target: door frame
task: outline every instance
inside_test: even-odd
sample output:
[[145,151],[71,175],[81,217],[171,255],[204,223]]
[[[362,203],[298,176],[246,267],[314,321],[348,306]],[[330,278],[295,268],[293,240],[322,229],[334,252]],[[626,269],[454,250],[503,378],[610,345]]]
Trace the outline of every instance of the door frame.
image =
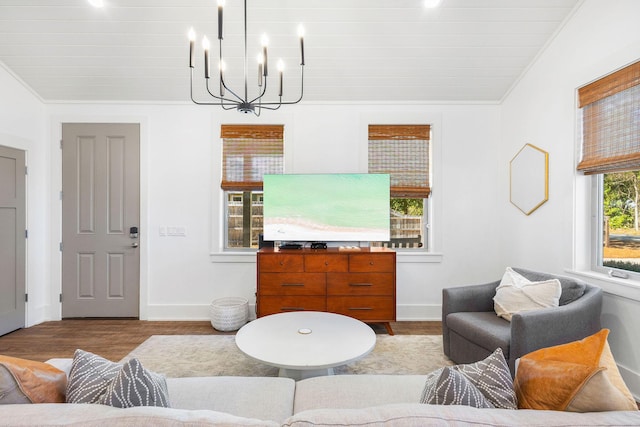
[[[28,190],[28,151],[24,148],[17,147],[12,144],[8,145],[11,141],[7,141],[4,134],[0,140],[0,147],[22,153],[22,158],[23,162],[16,163],[17,168],[24,167],[24,171],[15,170],[24,181],[22,187],[22,201],[17,208],[17,214],[23,214],[16,218],[19,227],[16,231],[19,235],[17,240],[22,240],[21,244],[16,241],[17,248],[21,249],[22,255],[21,263],[18,255],[14,266],[22,266],[21,270],[16,276],[17,281],[22,283],[22,288],[16,296],[18,304],[22,303],[22,309],[19,309],[14,319],[22,313],[22,320],[20,325],[16,324],[10,327],[11,329],[0,331],[0,334],[6,334],[25,327],[29,325],[28,318],[29,318],[28,303],[25,299],[24,295],[28,295],[29,291],[28,274],[29,259],[28,258],[28,237],[23,233],[28,233],[29,228],[28,211],[27,213],[29,191]],[[20,155],[16,155],[19,156],[14,160],[20,160]],[[21,225],[24,229],[24,231],[19,230]]]
[[60,142],[62,138],[62,123],[131,123],[140,125],[140,235],[139,239],[140,263],[139,320],[148,320],[148,245],[150,235],[148,213],[148,151],[149,147],[148,122],[147,117],[135,116],[91,116],[61,115],[52,117],[51,136],[51,231],[51,275],[52,283],[50,299],[51,313],[52,320],[62,320],[62,305],[59,298],[62,293],[62,254],[60,250],[60,243],[62,239],[62,202],[60,195],[62,188],[62,151],[60,147]]

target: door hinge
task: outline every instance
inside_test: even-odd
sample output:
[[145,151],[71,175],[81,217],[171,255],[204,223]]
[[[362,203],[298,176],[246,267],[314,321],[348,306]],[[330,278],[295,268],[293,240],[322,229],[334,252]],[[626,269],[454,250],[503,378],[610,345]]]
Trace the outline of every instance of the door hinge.
[[63,301],[63,295],[61,292],[59,295],[59,302],[62,303]]
[[63,191],[60,191],[59,194],[59,199],[62,200],[63,200]]
[[29,167],[25,166],[25,175],[28,175],[28,168]]
[[28,293],[25,293],[25,302],[28,302]]
[[25,230],[25,239],[29,238],[28,237],[28,230]]
[[59,249],[61,253],[63,250],[63,244],[61,241],[59,244]]
[[60,143],[60,149],[63,149],[63,141],[61,138]]

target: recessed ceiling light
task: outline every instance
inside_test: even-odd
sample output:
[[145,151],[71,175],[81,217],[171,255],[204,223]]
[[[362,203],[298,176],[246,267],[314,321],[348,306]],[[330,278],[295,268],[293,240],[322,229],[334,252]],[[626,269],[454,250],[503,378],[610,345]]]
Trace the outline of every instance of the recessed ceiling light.
[[441,0],[424,0],[424,7],[429,8],[433,8],[438,7],[441,2]]
[[104,4],[103,0],[88,0],[89,3],[94,7],[98,8],[102,8],[104,5]]

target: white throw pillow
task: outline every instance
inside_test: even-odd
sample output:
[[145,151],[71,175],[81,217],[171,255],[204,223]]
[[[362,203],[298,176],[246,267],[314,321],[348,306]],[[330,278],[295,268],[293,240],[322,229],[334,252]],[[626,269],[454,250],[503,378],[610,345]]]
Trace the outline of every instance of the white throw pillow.
[[507,267],[500,284],[496,290],[496,294],[494,298],[494,309],[497,315],[511,321],[512,315],[516,313],[551,307],[557,307],[562,290],[561,285],[558,279],[553,279],[536,282],[532,282],[509,267]]

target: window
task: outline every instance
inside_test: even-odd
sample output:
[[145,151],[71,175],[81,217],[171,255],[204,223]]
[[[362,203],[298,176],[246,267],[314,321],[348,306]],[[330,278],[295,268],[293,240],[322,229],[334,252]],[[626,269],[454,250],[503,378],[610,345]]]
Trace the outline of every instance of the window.
[[427,225],[428,199],[431,190],[430,185],[430,125],[369,125],[368,132],[368,173],[388,173],[391,177],[391,197],[390,201],[391,217],[391,238],[389,242],[377,242],[372,245],[387,246],[398,248],[423,248],[428,240],[426,234],[428,229]]
[[579,105],[582,115],[582,158],[577,169],[585,174],[593,175],[597,182],[595,195],[597,200],[595,216],[598,220],[595,232],[596,240],[592,269],[601,271],[620,270],[640,273],[640,227],[639,223],[640,183],[640,61],[622,69],[579,89]]
[[225,249],[257,248],[260,235],[263,229],[262,204],[262,178],[264,174],[283,174],[283,125],[222,125],[221,130],[222,146],[222,178],[221,187],[224,192],[225,208]]

